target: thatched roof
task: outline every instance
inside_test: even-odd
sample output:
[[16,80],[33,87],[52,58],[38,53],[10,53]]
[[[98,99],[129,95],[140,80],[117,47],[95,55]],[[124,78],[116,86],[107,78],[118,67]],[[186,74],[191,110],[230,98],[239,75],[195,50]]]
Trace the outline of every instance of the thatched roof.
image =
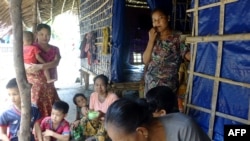
[[[28,28],[32,27],[32,26],[34,22],[35,4],[33,3],[37,2],[37,23],[39,23],[49,21],[55,17],[56,15],[60,14],[69,10],[73,11],[74,13],[78,13],[79,1],[80,0],[22,0],[22,8],[23,22],[23,26]],[[11,21],[9,11],[9,0],[0,0],[0,38],[10,31],[11,29]]]

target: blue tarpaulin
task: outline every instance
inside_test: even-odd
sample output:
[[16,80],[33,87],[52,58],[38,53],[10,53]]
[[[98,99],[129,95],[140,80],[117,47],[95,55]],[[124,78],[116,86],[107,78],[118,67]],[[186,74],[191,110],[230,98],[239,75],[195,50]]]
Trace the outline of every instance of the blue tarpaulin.
[[124,18],[125,4],[125,0],[114,0],[113,5],[113,10],[112,29],[112,39],[111,44],[112,42],[112,47],[111,54],[112,52],[111,59],[111,81],[114,82],[120,82],[122,79],[122,56],[121,58],[123,45],[124,31]]
[[[250,83],[250,56],[249,58],[250,50],[250,40],[248,41],[224,41],[223,44],[221,70],[220,77],[235,81],[237,82]],[[248,120],[248,116],[250,96],[250,89],[241,86],[220,82],[219,87],[218,97],[216,111]],[[229,34],[233,34],[250,33],[250,2],[247,0],[239,0],[239,1],[226,4],[225,9],[225,16],[224,35]],[[196,61],[195,62],[195,72],[215,76],[218,42],[206,42],[198,44]],[[214,81],[213,80],[195,76],[193,82],[191,104],[206,108],[211,109],[211,105]],[[219,27],[219,22],[220,8],[218,5],[217,7],[209,8],[199,11],[198,32],[198,36],[203,36],[218,35]],[[242,124],[235,121],[216,116],[213,132],[213,140],[218,141],[224,141],[224,124]],[[189,114],[194,117],[205,131],[208,131],[210,114],[195,110],[191,110]],[[209,4],[220,1],[210,0],[199,0],[199,6],[203,6]]]

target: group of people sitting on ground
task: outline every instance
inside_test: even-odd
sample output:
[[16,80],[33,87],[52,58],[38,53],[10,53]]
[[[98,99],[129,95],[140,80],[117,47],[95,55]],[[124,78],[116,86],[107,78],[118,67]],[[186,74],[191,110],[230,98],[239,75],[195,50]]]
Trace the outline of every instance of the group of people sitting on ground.
[[[37,140],[40,141],[54,141],[52,140],[68,141],[70,138],[70,124],[63,118],[65,118],[67,114],[69,109],[69,105],[66,102],[58,100],[52,106],[52,110],[50,116],[49,116],[42,118],[41,114],[37,106],[32,104],[31,109],[31,122],[30,127],[31,135],[30,140],[33,141]],[[12,104],[10,108],[4,111],[0,115],[0,140],[3,141],[18,141],[19,132],[21,119],[21,98],[20,93],[16,79],[17,78],[13,78],[7,83],[6,88],[11,101],[12,101]]]
[[[145,98],[132,99],[128,98],[118,98],[117,95],[112,92],[108,91],[108,78],[104,75],[99,75],[94,78],[94,92],[90,95],[89,102],[86,96],[81,93],[75,94],[73,101],[77,108],[77,113],[76,120],[71,123],[65,120],[70,106],[66,102],[59,100],[52,105],[52,110],[50,115],[41,119],[41,115],[38,109],[35,105],[32,105],[31,116],[31,140],[46,141],[55,141],[53,140],[67,141],[71,140],[80,141],[84,140],[87,141],[106,141],[111,140],[115,141],[121,139],[125,140],[148,141],[158,140],[156,141],[188,141],[192,140],[197,141],[211,141],[207,135],[192,118],[178,111],[177,104],[177,96],[168,86],[158,86],[151,89],[147,92]],[[18,140],[19,126],[20,128],[21,100],[16,78],[10,80],[6,86],[9,96],[12,100],[13,106],[9,109],[0,114],[0,138],[4,141],[10,141]],[[9,136],[7,133],[8,130]]]

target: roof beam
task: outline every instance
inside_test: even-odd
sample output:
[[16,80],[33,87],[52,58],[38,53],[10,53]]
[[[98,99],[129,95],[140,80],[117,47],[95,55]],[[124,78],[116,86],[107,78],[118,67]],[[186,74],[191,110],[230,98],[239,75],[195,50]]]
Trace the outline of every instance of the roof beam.
[[50,10],[51,21],[53,21],[53,10],[54,2],[55,1],[51,0],[51,12]]
[[42,21],[40,10],[40,2],[37,2],[37,21],[38,19],[37,23],[41,23]]
[[5,4],[9,4],[9,0],[3,0],[7,3]]
[[33,6],[32,10],[33,14],[32,17],[33,15],[33,23],[32,32],[35,33],[36,31],[37,21],[38,9],[37,11],[38,7],[37,9],[38,5],[37,6],[38,2],[37,0],[33,0]]
[[66,0],[64,0],[61,11],[61,13],[63,13],[64,5],[65,7]]
[[73,14],[74,3],[75,5],[75,0],[73,0],[72,5],[71,11]]

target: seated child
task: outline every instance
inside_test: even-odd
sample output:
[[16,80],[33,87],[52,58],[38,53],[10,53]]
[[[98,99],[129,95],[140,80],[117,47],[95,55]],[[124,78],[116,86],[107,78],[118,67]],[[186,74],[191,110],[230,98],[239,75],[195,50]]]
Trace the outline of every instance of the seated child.
[[77,127],[79,124],[80,123],[80,119],[84,116],[86,116],[82,111],[83,108],[88,108],[87,101],[87,99],[84,94],[80,93],[78,93],[73,97],[73,101],[76,106],[77,111],[76,112],[76,119],[73,123],[73,127]]
[[158,86],[149,90],[146,94],[146,100],[149,106],[149,109],[152,111],[153,117],[158,117],[162,122],[163,120],[165,125],[164,126],[166,131],[166,135],[167,139],[165,140],[176,141],[211,141],[211,140],[208,136],[200,127],[191,117],[180,112],[175,112],[175,106],[177,101],[177,97],[176,95],[169,87],[165,86]]
[[66,102],[62,101],[56,101],[53,105],[51,113],[51,116],[47,117],[45,117],[42,121],[40,125],[42,131],[43,139],[45,141],[54,141],[58,140],[63,141],[69,141],[70,137],[70,126],[68,122],[68,121],[65,120],[65,118],[67,114],[69,109],[69,105]]
[[84,94],[80,93],[78,93],[73,97],[73,101],[76,106],[76,119],[71,125],[71,127],[72,135],[75,140],[82,140],[83,136],[83,127],[81,126],[79,126],[80,121],[83,117],[87,117],[86,116],[83,112],[82,109],[86,110],[87,108],[88,110],[87,99]]
[[[24,62],[26,66],[30,64],[35,64],[39,62],[40,63],[47,63],[44,60],[39,54],[41,52],[36,46],[32,45],[33,41],[33,33],[29,31],[24,31],[23,34],[23,52]],[[57,80],[50,77],[50,73],[48,69],[45,69],[44,72],[44,74],[47,80],[47,83],[51,83]]]
[[175,108],[177,101],[177,97],[175,93],[173,93],[173,92],[169,87],[165,86],[157,86],[157,87],[150,89],[146,94],[146,100],[149,105],[149,107],[153,114],[153,117],[157,117],[164,116],[170,113],[174,113],[177,112]]
[[[18,134],[20,126],[21,116],[21,99],[20,94],[17,83],[16,78],[13,78],[7,83],[6,88],[8,92],[10,98],[13,104],[10,108],[6,110],[2,113],[0,115],[0,140],[7,141],[11,140],[12,141],[17,141],[18,139]],[[42,137],[41,130],[39,125],[40,113],[38,108],[33,105],[32,104],[31,111],[31,131],[34,129],[34,132],[36,136],[39,141],[42,141]],[[31,141],[35,141],[34,136],[31,132]],[[7,135],[7,130],[9,130],[9,135]]]

